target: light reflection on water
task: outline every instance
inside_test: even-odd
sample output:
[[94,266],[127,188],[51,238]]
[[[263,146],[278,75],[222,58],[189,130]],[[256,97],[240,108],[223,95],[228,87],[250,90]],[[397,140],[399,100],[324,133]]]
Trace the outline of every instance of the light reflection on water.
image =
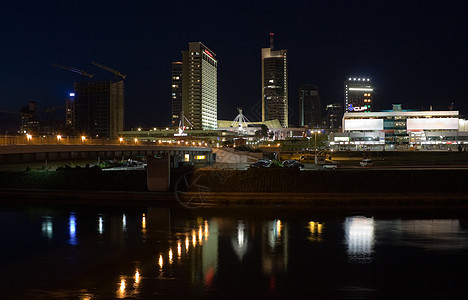
[[[341,219],[299,218],[249,218],[201,216],[185,217],[173,217],[167,209],[152,208],[141,212],[120,212],[96,213],[88,211],[66,212],[66,221],[60,213],[39,215],[39,230],[34,230],[35,223],[24,214],[24,222],[30,222],[27,233],[35,241],[34,233],[39,231],[39,238],[57,242],[36,250],[38,244],[30,244],[30,251],[17,258],[17,263],[10,266],[21,268],[22,261],[28,261],[27,268],[51,268],[54,274],[67,274],[62,286],[51,285],[50,289],[70,290],[70,295],[79,295],[78,299],[113,298],[139,298],[155,295],[195,296],[202,297],[222,294],[229,290],[234,294],[251,293],[267,297],[293,291],[310,290],[327,297],[340,290],[341,295],[365,290],[368,296],[376,296],[380,291],[383,295],[394,276],[392,268],[404,279],[407,260],[411,258],[412,272],[424,276],[429,272],[437,273],[437,267],[458,271],[457,266],[468,266],[468,259],[464,254],[468,246],[467,226],[458,219],[392,219],[380,220],[373,217],[349,216]],[[27,293],[41,288],[47,291],[47,282],[36,285],[35,281],[42,278],[27,277],[21,291]],[[452,294],[461,289],[454,274],[451,282]],[[370,271],[387,273],[381,282],[372,275]],[[409,288],[398,280],[402,292]],[[39,252],[44,256],[38,260],[32,259]],[[413,289],[418,290],[422,288],[416,281]],[[65,229],[68,233],[66,239],[61,233]],[[0,214],[0,221],[4,222],[5,214]],[[20,288],[7,291],[16,294]],[[428,263],[433,269],[426,270]],[[70,250],[62,242],[70,245]],[[455,260],[458,265],[450,265]]]
[[355,263],[370,263],[372,260],[372,254],[374,250],[374,234],[375,226],[373,218],[368,218],[360,216],[356,216],[354,217],[347,217],[344,222],[345,232],[345,238],[347,247],[347,251],[348,257],[350,262]]

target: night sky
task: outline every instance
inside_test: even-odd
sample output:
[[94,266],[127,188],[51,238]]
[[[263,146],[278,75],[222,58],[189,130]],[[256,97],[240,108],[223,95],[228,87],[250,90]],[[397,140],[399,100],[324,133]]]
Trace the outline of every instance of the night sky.
[[170,122],[171,108],[171,62],[181,60],[181,53],[190,41],[201,41],[216,53],[218,60],[218,119],[234,119],[237,114],[236,107],[243,106],[245,115],[254,122],[260,120],[259,107],[261,100],[261,47],[269,47],[269,32],[275,32],[275,49],[288,49],[290,124],[298,125],[298,88],[302,82],[318,85],[323,105],[338,102],[343,103],[343,82],[350,75],[372,77],[375,88],[374,106],[378,110],[390,109],[392,103],[402,103],[404,108],[428,109],[431,104],[434,109],[446,110],[454,101],[454,108],[464,114],[468,112],[468,100],[466,96],[468,20],[468,1],[416,1],[412,4],[392,1],[385,5],[379,1],[364,3],[360,1],[116,1],[68,1],[10,1],[3,4],[0,13],[1,34],[0,105],[0,130],[5,130],[18,116],[4,111],[17,112],[30,101],[36,101],[41,109],[54,106],[60,111],[58,117],[64,118],[64,100],[80,75],[51,66],[51,62],[73,67],[95,74],[96,79],[112,79],[113,75],[91,64],[95,61],[113,68],[128,76],[126,80],[125,128],[141,126],[165,126]]

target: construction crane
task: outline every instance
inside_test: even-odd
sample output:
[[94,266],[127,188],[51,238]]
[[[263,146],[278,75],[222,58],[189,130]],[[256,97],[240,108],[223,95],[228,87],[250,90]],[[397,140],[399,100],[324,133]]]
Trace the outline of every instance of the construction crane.
[[93,61],[94,62],[90,62],[94,65],[110,72],[117,76],[122,77],[120,78],[124,79],[128,76],[122,74],[118,71],[106,66]]
[[52,67],[53,66],[67,70],[73,72],[77,73],[83,76],[88,76],[86,77],[92,78],[94,75],[78,69],[66,66],[59,65],[54,63],[52,63]]

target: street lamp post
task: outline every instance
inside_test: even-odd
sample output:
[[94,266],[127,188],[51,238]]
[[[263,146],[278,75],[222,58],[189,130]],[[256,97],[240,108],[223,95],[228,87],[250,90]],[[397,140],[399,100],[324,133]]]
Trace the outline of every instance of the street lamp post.
[[318,162],[317,155],[317,134],[320,134],[320,131],[318,130],[314,131],[312,131],[314,134],[314,145],[315,151],[314,149],[315,156],[314,154],[315,158],[315,164],[319,163]]

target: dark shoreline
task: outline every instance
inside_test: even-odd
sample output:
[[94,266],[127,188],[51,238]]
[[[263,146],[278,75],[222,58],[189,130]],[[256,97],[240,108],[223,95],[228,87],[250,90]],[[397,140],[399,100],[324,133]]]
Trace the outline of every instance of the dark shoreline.
[[[385,211],[390,212],[418,212],[429,211],[443,213],[461,213],[465,215],[468,210],[468,195],[462,194],[436,194],[432,193],[424,194],[352,193],[318,193],[314,194],[292,193],[213,193],[202,194],[203,204],[199,193],[187,193],[184,197],[194,197],[193,203],[197,208],[210,209],[257,208],[261,209],[266,208],[300,210],[310,210],[326,212],[362,211],[369,212]],[[151,192],[91,191],[41,190],[0,189],[0,204],[43,204],[110,207],[116,206],[129,207],[161,207],[189,209],[194,207],[185,207],[178,201],[174,192]]]

